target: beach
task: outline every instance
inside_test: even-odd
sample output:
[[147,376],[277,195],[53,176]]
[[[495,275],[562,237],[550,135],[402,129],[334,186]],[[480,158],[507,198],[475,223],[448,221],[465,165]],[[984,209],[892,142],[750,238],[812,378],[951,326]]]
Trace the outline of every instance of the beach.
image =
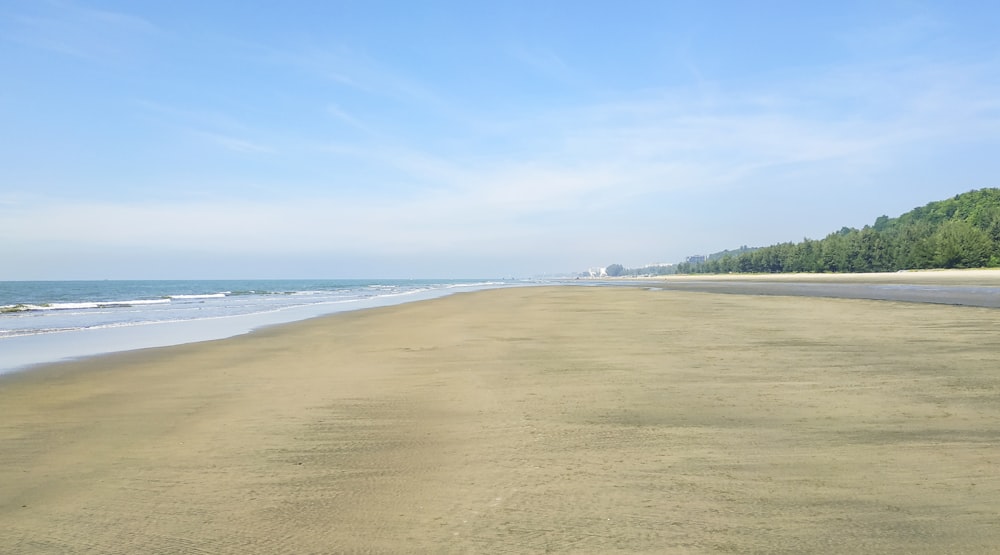
[[531,287],[480,291],[284,324],[228,339],[106,355],[0,376],[0,553],[990,553],[1000,544],[1000,333],[1000,310],[982,307],[802,296],[730,294],[666,289],[650,285],[635,287]]
[[1000,269],[926,270],[884,273],[828,274],[821,273],[680,275],[654,278],[643,278],[639,281],[653,282],[656,287],[678,291],[695,291],[712,293],[861,299],[1000,308]]

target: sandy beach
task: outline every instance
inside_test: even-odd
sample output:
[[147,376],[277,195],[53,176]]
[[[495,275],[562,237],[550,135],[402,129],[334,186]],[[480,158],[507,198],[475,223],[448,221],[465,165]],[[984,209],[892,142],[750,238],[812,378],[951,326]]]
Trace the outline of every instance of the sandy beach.
[[788,273],[766,274],[693,274],[651,277],[642,279],[657,281],[679,282],[702,281],[774,282],[781,283],[799,282],[817,283],[894,284],[968,286],[1000,286],[1000,268],[978,268],[976,269],[941,269],[872,273]]
[[929,270],[883,273],[833,274],[747,274],[725,275],[685,275],[654,278],[644,278],[640,280],[668,290],[734,294],[860,299],[927,303],[994,308],[1000,308],[1000,269],[964,269],[960,270]]
[[722,294],[629,287],[534,287],[477,292],[289,324],[230,339],[104,356],[0,377],[0,552],[9,553],[920,553],[992,553],[1000,543],[1000,309],[864,300]]

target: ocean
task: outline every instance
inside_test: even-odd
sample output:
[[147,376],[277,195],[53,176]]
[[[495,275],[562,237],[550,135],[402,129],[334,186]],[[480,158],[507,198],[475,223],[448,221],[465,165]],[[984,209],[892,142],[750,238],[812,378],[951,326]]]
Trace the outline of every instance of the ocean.
[[383,306],[438,297],[457,292],[531,284],[525,281],[475,280],[198,280],[194,281],[70,281],[0,282],[0,374],[32,365],[111,352],[231,337],[262,327],[343,311]]

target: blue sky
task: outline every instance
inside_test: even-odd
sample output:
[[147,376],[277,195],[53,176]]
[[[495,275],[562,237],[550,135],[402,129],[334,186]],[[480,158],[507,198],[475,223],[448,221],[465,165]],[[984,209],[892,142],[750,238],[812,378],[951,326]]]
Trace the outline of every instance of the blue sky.
[[1000,10],[994,2],[134,2],[0,1],[0,279],[315,277],[488,277],[578,271],[615,262],[635,266],[730,248],[822,237],[844,225],[855,227],[975,188],[1000,186]]

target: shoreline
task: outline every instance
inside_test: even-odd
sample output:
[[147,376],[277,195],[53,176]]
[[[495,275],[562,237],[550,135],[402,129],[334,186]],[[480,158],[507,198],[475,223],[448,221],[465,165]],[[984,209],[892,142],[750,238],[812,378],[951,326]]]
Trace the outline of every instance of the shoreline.
[[[1000,269],[968,269],[964,270],[917,270],[887,273],[841,274],[720,274],[569,280],[547,284],[551,286],[583,286],[604,283],[615,285],[655,285],[664,289],[725,294],[820,297],[895,301],[1000,308]],[[433,290],[411,297],[390,297],[361,300],[339,306],[307,306],[276,312],[207,319],[61,332],[6,338],[0,341],[5,350],[4,362],[0,366],[0,376],[34,370],[43,366],[123,352],[212,341],[240,336],[259,330],[339,313],[423,301],[459,293],[498,288],[547,286],[535,283],[458,289]],[[952,290],[900,290],[853,288],[848,285],[869,286],[887,285],[944,286]],[[962,291],[959,287],[980,288]]]
[[583,278],[580,281],[703,281],[769,281],[784,282],[788,281],[846,283],[878,283],[956,285],[1000,285],[1000,268],[970,268],[959,269],[901,270],[897,272],[837,273],[795,272],[768,274],[677,274],[658,276]]
[[1000,308],[1000,269],[973,269],[969,270],[941,270],[854,274],[747,274],[660,276],[635,279],[619,278],[603,282],[615,285],[641,285],[671,291],[685,291],[724,294],[853,299],[993,308]]
[[219,340],[247,334],[254,331],[338,313],[355,311],[433,299],[459,293],[496,288],[532,286],[527,284],[475,285],[458,288],[432,289],[406,294],[353,299],[341,302],[297,306],[262,312],[175,321],[150,322],[138,324],[52,332],[18,336],[0,339],[5,354],[0,366],[0,376],[11,373],[29,371],[44,365],[122,352]]
[[756,281],[778,282],[799,281],[805,282],[913,284],[962,285],[1000,285],[1000,268],[975,269],[945,269],[907,270],[895,272],[849,273],[786,273],[764,274],[694,274],[638,277],[634,278],[612,278],[615,279],[631,279],[645,281]]
[[590,552],[594,553],[731,552],[852,552],[919,553],[988,552],[1000,542],[1000,438],[996,392],[1000,390],[1000,312],[991,309],[856,300],[653,291],[642,287],[557,287],[483,291],[290,323],[223,340],[102,356],[0,377],[0,445],[0,548],[21,553],[156,552],[202,550],[216,553],[369,552]]

